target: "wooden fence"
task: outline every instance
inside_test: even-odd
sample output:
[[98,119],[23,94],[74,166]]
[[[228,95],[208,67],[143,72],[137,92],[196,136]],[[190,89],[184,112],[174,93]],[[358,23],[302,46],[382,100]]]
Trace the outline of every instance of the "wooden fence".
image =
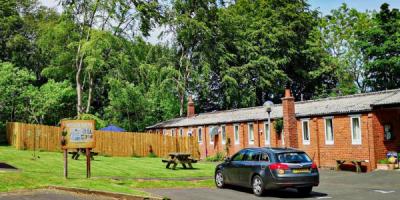
[[[200,155],[198,143],[195,137],[163,136],[165,135],[150,133],[120,132],[95,131],[94,136],[96,143],[95,152],[99,152],[101,155],[116,156],[148,156],[151,149],[158,157],[164,157],[171,152],[184,152],[191,153],[194,158],[200,158]],[[60,141],[61,135],[60,127],[38,125],[12,122],[14,123],[7,123],[7,139],[9,144],[20,150],[28,150],[61,151]]]

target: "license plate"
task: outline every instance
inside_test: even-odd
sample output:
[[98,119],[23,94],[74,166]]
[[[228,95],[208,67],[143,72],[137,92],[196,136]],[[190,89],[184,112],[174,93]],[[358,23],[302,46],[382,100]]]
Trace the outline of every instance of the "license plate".
[[292,172],[295,173],[310,173],[310,169],[306,168],[302,169],[293,169]]

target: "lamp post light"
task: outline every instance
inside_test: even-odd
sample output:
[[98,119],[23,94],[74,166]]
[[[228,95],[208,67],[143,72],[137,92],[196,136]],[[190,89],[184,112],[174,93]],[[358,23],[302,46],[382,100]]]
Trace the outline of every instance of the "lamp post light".
[[[272,110],[272,108],[273,102],[269,101],[266,101],[263,105],[267,113],[268,113],[268,137],[270,137],[271,129],[271,119],[270,114]],[[266,135],[267,133],[265,133],[265,137],[267,137],[267,135]],[[269,139],[268,140],[269,142]]]

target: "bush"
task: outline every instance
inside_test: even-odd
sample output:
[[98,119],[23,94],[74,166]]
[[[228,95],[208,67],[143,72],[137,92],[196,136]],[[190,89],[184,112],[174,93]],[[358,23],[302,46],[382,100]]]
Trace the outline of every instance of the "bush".
[[280,135],[283,129],[283,120],[281,119],[277,119],[275,123],[275,130],[278,135]]
[[156,158],[157,156],[154,152],[150,152],[148,155],[148,157],[152,158]]
[[387,158],[381,160],[379,160],[379,164],[389,164],[389,162]]
[[89,114],[83,114],[81,115],[76,119],[81,120],[94,120],[95,122],[96,130],[98,130],[107,126],[108,123],[104,120],[95,115]]
[[207,161],[214,162],[223,161],[224,159],[224,154],[222,152],[218,152],[216,155],[207,157],[206,160]]
[[141,157],[134,152],[131,156],[131,157],[136,158],[137,158]]

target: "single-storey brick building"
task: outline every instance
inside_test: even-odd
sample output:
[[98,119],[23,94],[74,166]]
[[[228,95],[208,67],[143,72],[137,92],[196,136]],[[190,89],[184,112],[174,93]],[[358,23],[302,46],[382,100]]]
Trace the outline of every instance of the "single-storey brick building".
[[[319,166],[326,167],[335,167],[336,159],[359,160],[366,160],[365,166],[369,170],[375,169],[378,161],[385,158],[387,151],[400,151],[400,89],[336,97],[307,101],[296,102],[287,88],[281,104],[274,104],[270,113],[271,121],[271,126],[268,125],[268,114],[264,107],[254,107],[205,113],[195,114],[193,101],[189,98],[187,117],[173,119],[156,124],[146,128],[151,132],[178,136],[185,135],[190,135],[198,138],[201,157],[214,155],[218,152],[226,152],[230,155],[245,147],[261,147],[265,146],[276,147],[292,147],[304,150],[314,159]],[[280,122],[283,118],[283,131],[278,134],[274,125]]]

